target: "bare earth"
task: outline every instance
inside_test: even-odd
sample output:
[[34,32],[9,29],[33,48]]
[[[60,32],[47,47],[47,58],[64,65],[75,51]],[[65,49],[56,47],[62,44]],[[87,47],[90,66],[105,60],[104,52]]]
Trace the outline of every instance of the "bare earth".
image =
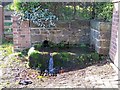
[[[24,70],[28,71],[28,73],[30,76],[30,73],[35,72],[37,71],[30,69],[28,69],[26,63],[28,62],[22,62],[18,60],[17,61],[17,57],[13,60],[14,55],[12,55],[10,56],[3,59],[5,60],[1,61],[0,62],[3,63],[3,61],[5,66],[1,66],[0,69],[1,71],[2,69],[2,74],[0,82],[0,87],[3,88],[5,87],[10,88],[25,88],[23,87],[30,88],[117,88],[118,86],[118,76],[116,72],[115,72],[111,66],[109,61],[105,61],[98,64],[87,67],[83,69],[81,69],[74,71],[65,72],[61,74],[58,74],[55,78],[55,76],[50,77],[36,78],[38,77],[31,78],[32,82],[33,82],[32,84],[24,85],[19,85],[18,83],[20,79],[21,78],[22,78],[21,74],[24,72],[20,72]],[[28,79],[29,77],[28,75]]]

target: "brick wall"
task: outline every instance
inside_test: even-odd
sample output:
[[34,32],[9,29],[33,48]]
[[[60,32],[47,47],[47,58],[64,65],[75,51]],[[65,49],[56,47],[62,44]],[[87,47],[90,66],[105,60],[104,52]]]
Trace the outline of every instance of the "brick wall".
[[19,17],[21,16],[12,16],[13,20],[13,25],[12,23],[13,31],[13,36],[14,50],[16,51],[20,51],[26,48],[29,48],[31,46],[30,37],[30,36],[29,21],[19,21]]
[[118,7],[118,3],[114,3],[113,17],[112,20],[112,25],[111,38],[110,49],[109,54],[112,61],[118,66],[118,35],[119,21],[119,14]]
[[3,8],[0,4],[0,44],[2,44],[2,40],[4,27],[3,16]]

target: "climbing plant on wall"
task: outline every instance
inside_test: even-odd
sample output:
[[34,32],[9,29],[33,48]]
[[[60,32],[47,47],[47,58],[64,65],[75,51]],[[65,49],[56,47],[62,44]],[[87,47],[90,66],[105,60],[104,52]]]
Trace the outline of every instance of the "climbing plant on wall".
[[60,20],[65,20],[82,19],[96,19],[106,21],[111,21],[112,17],[113,5],[113,3],[109,2],[58,2],[52,3],[48,2],[50,3],[44,2],[17,2],[17,0],[15,0],[14,5],[17,11],[21,12],[23,16],[23,19],[29,19],[35,24],[41,27],[45,27],[43,28],[50,27],[54,27],[55,25],[55,21],[59,19]]
[[46,28],[55,27],[55,21],[58,20],[57,16],[55,15],[51,12],[50,11],[46,6],[43,7],[40,3],[30,2],[23,2],[21,3],[15,3],[16,7],[16,10],[19,12],[21,12],[22,18],[23,20],[27,20],[27,19],[31,20],[34,24],[40,27]]

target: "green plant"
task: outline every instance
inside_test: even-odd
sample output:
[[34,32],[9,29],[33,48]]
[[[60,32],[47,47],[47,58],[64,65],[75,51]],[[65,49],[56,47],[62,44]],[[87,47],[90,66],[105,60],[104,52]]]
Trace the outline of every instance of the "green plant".
[[7,5],[4,7],[4,10],[12,11],[16,8],[14,8],[14,4],[12,3]]
[[113,5],[114,4],[110,2],[106,3],[100,2],[102,3],[96,3],[95,8],[96,18],[102,20],[107,21],[111,21],[112,19]]
[[96,53],[92,53],[91,55],[91,59],[96,62],[99,61],[99,54],[95,52]]
[[57,47],[57,44],[54,43],[50,41],[48,43],[50,48],[54,48]]
[[56,45],[58,46],[56,47],[63,49],[61,48],[65,48],[65,43],[66,42],[62,41]]
[[65,3],[65,2],[48,3],[44,2],[46,3],[41,2],[43,3],[39,2],[19,2],[16,0],[14,0],[14,7],[13,5],[14,9],[16,9],[18,11],[27,12],[25,11],[32,12],[32,9],[36,8],[40,6],[40,8],[45,9],[49,9],[50,12],[54,13],[55,16],[59,17],[59,20],[71,20],[76,18],[76,19],[80,18],[81,19],[89,19],[93,18],[96,19],[100,19],[110,21],[112,19],[113,3],[111,2],[85,2],[87,3],[81,2],[82,3],[78,2],[79,3],[75,2],[77,3],[66,2],[66,6]]
[[13,53],[13,44],[4,42],[4,44],[0,45],[0,50],[3,51],[2,55],[4,56],[8,56]]
[[70,56],[71,56],[69,53],[65,52],[61,52],[60,54],[60,58],[64,61],[69,61],[70,60]]
[[72,65],[73,65],[77,64],[75,62],[75,58],[76,56],[68,52],[61,52],[56,54],[53,56],[53,57],[55,65],[55,67],[68,67]]
[[40,58],[39,57],[40,54],[39,51],[35,51],[34,49],[34,51],[30,53],[29,58],[29,66],[32,67],[37,67],[38,63],[36,62],[38,62]]
[[76,59],[77,61],[78,59],[78,63],[79,65],[84,64],[83,61],[83,57],[79,56],[77,56]]
[[48,68],[48,63],[49,57],[48,53],[40,52],[36,50],[34,50],[31,54],[30,52],[29,59],[29,65],[32,69],[33,67],[36,68],[41,68],[39,69],[44,70]]
[[28,52],[28,50],[31,48],[28,48],[23,50],[22,49],[21,54],[22,54],[26,56],[27,56]]
[[20,13],[22,15],[22,19],[24,20],[28,20],[28,19],[32,21],[32,23],[33,23],[38,26],[44,28],[56,27],[55,26],[55,22],[53,21],[58,20],[57,16],[52,13],[49,9],[50,8],[45,7],[47,8],[42,7],[45,6],[40,4],[42,3],[30,2],[24,2],[20,3],[16,1],[15,3],[14,3],[16,8]]
[[42,46],[42,44],[36,44],[34,45],[35,49],[36,50],[40,50],[40,49]]
[[84,44],[80,44],[81,49],[82,48],[86,48],[86,45]]
[[24,56],[21,52],[19,53],[18,54],[19,57],[23,57]]
[[64,64],[62,59],[60,58],[60,54],[58,52],[57,54],[53,56],[54,64],[55,67],[63,67],[63,63]]

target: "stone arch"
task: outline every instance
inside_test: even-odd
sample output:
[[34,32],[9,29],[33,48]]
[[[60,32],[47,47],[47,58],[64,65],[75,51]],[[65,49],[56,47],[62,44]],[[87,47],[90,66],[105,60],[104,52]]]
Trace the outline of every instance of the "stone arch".
[[42,43],[43,47],[49,47],[49,40],[44,40]]

